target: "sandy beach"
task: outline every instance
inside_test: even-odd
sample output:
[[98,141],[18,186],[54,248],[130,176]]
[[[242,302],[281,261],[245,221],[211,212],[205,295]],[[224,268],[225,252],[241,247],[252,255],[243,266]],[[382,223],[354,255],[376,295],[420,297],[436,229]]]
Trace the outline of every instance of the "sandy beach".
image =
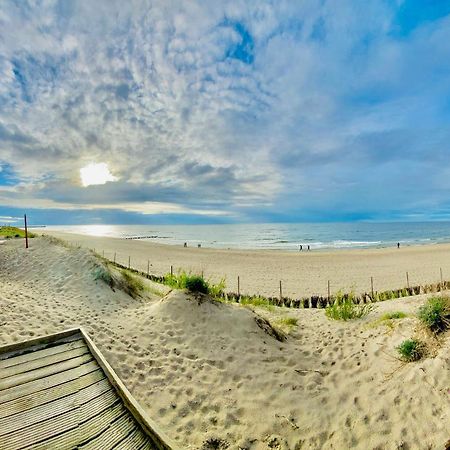
[[[62,245],[47,238],[34,238],[27,252],[21,240],[10,240],[0,247],[0,344],[11,343],[77,326],[83,326],[132,393],[149,414],[184,449],[282,450],[315,449],[442,449],[450,436],[449,370],[450,366],[449,337],[440,340],[432,355],[418,362],[406,364],[399,361],[395,349],[403,339],[420,332],[414,313],[425,300],[424,295],[377,303],[374,310],[364,319],[342,322],[327,319],[323,310],[275,308],[271,310],[219,303],[181,291],[170,291],[166,286],[154,287],[141,298],[133,299],[121,290],[112,291],[104,282],[94,280],[93,271],[99,261],[88,250]],[[287,341],[280,342],[260,328],[254,319],[261,315],[276,324],[281,318],[297,318],[297,325],[287,332]],[[407,317],[387,326],[377,320],[387,311],[404,311]],[[137,256],[141,243],[96,239],[96,243],[108,244],[117,248],[134,248]],[[194,264],[216,258],[221,252],[201,250],[204,259],[194,260]],[[162,247],[147,245],[161,258],[159,267],[163,270]],[[327,255],[307,255],[312,262],[326,261]],[[184,249],[170,249],[166,265],[174,255],[183,254]],[[374,258],[374,252],[359,252],[355,258]],[[223,270],[238,256],[233,252]],[[387,252],[379,252],[383,260],[389,260]],[[354,258],[348,253],[333,258]],[[184,255],[195,254],[197,249],[189,249]],[[263,266],[271,255],[263,255]],[[297,256],[281,255],[278,260]],[[427,253],[425,248],[410,251]],[[216,270],[220,269],[220,258],[216,263]],[[443,247],[435,252],[449,251]],[[256,258],[251,252],[246,258]]]
[[237,292],[237,279],[239,275],[241,293],[279,296],[279,283],[281,279],[283,295],[295,298],[303,296],[317,295],[326,295],[329,279],[331,294],[343,289],[347,292],[353,290],[357,293],[371,292],[371,276],[374,281],[374,290],[396,289],[406,287],[407,283],[406,272],[411,286],[429,283],[437,283],[440,279],[440,268],[445,280],[450,280],[450,244],[445,244],[384,249],[344,250],[325,252],[301,252],[227,250],[203,248],[195,248],[158,244],[145,241],[81,235],[51,231],[44,232],[90,249],[112,260],[116,252],[116,262],[127,265],[129,256],[132,267],[142,271],[147,271],[148,260],[150,264],[150,272],[156,275],[161,275],[169,272],[171,264],[175,271],[181,269],[198,273],[203,272],[205,277],[216,282],[225,277],[227,291]]

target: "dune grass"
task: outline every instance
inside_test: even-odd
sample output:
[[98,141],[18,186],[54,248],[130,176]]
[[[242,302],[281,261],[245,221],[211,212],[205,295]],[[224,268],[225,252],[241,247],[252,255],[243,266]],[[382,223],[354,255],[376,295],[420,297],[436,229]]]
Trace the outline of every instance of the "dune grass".
[[255,297],[247,296],[241,296],[239,300],[239,303],[244,306],[251,307],[258,307],[266,309],[272,312],[275,308],[270,302],[269,300],[263,297],[258,297],[260,296]]
[[143,281],[140,277],[135,275],[126,269],[121,269],[122,281],[122,289],[126,292],[132,297],[135,298],[139,296],[145,290],[145,286]]
[[[25,232],[24,230],[17,227],[9,226],[0,226],[0,236],[2,236],[6,238],[6,239],[17,238],[24,238],[25,236]],[[35,233],[28,232],[28,237],[31,238],[35,237]]]
[[450,297],[444,296],[437,296],[429,298],[426,304],[419,308],[418,315],[419,320],[430,330],[436,333],[444,331],[450,328]]
[[225,279],[216,284],[206,280],[200,275],[192,274],[182,271],[177,274],[165,274],[163,283],[175,289],[187,289],[191,292],[197,292],[211,295],[213,297],[219,296],[222,294],[225,287]]
[[366,316],[373,310],[374,306],[371,304],[355,304],[355,297],[354,293],[344,295],[340,290],[336,295],[334,303],[331,305],[326,307],[325,312],[326,316],[334,320],[344,320],[344,321],[361,318]]
[[380,319],[383,321],[401,319],[407,317],[407,314],[403,312],[399,311],[394,311],[396,312],[389,312],[382,315]]
[[397,350],[403,360],[407,362],[411,362],[416,361],[422,358],[423,354],[423,344],[419,341],[415,339],[407,339],[400,344],[397,348]]

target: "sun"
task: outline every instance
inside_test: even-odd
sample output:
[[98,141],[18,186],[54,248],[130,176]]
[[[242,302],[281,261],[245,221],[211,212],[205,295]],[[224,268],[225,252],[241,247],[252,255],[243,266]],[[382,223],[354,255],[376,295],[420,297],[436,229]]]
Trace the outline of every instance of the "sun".
[[80,176],[82,185],[85,187],[92,185],[101,185],[111,181],[116,181],[117,177],[113,176],[110,171],[106,163],[92,163],[80,169]]

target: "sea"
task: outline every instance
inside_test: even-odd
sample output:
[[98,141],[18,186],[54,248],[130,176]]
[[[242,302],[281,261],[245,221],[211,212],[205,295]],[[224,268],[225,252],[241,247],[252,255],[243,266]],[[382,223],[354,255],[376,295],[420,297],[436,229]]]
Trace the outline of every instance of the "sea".
[[385,223],[353,222],[351,223],[291,223],[241,224],[185,225],[82,225],[48,226],[47,229],[95,236],[103,236],[130,239],[139,239],[169,245],[184,245],[198,247],[241,249],[266,249],[292,251],[299,251],[301,245],[305,252],[310,247],[311,251],[368,248],[396,247],[398,242],[402,246],[437,244],[450,241],[450,222],[427,222]]

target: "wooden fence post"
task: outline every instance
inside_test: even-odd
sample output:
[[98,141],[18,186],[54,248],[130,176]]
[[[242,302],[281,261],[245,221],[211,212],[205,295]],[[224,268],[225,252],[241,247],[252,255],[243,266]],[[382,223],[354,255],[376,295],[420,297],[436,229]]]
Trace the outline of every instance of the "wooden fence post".
[[410,286],[409,283],[409,275],[407,271],[406,274],[407,286],[408,290]]
[[282,282],[280,279],[279,284],[279,288],[280,302],[282,302]]
[[330,293],[330,280],[328,280],[327,286],[328,298],[328,302],[330,302],[330,296],[331,298]]
[[238,274],[237,281],[237,286],[238,296],[240,299],[240,278]]
[[443,288],[443,275],[442,268],[440,268],[440,279],[441,285]]
[[173,275],[173,265],[171,265],[170,268],[170,273],[172,277]]
[[28,234],[27,223],[27,219],[26,214],[24,214],[24,218],[25,232],[25,239],[26,249],[30,248],[29,247],[28,240]]
[[147,270],[147,277],[149,277],[149,269],[150,263],[148,259]]
[[128,262],[128,268],[129,270],[131,265],[130,264],[131,259],[129,255]]
[[373,276],[371,276],[371,288],[372,302],[374,299],[374,289],[373,280]]

